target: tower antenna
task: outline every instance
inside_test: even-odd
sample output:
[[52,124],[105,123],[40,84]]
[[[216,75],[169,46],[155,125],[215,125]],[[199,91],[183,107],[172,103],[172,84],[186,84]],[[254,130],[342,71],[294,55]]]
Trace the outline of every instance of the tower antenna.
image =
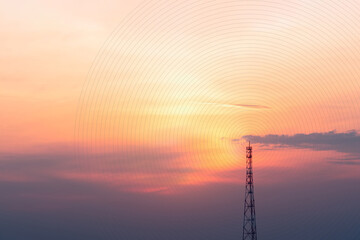
[[254,188],[253,178],[252,161],[252,148],[249,140],[249,146],[246,147],[246,176],[245,197],[244,208],[243,231],[243,240],[257,240],[256,222],[255,211]]

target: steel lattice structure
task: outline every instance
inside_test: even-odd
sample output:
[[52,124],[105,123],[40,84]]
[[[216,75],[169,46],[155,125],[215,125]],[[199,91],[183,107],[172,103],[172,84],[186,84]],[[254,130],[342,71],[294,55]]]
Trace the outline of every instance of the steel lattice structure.
[[243,231],[243,240],[257,240],[256,222],[255,211],[254,188],[253,178],[252,159],[252,146],[251,148],[250,143],[249,141],[249,146],[246,147],[246,178],[245,197],[244,208]]

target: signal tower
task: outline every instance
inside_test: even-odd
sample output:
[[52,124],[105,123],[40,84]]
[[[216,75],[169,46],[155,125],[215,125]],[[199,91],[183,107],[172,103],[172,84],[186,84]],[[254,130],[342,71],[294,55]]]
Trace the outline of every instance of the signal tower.
[[252,159],[252,148],[249,140],[249,146],[246,147],[246,178],[245,197],[244,208],[243,231],[243,240],[257,240],[256,222],[255,211],[254,188],[253,180]]

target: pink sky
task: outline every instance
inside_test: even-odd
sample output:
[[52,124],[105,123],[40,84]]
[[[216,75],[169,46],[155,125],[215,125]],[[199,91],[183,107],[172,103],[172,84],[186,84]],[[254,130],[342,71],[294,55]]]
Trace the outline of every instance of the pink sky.
[[[338,131],[359,130],[360,108],[360,44],[360,26],[357,21],[360,10],[354,2],[273,1],[269,2],[237,1],[224,2],[218,1],[148,1],[146,6],[133,13],[141,1],[78,1],[4,1],[0,3],[0,38],[2,49],[0,53],[0,150],[7,153],[24,154],[46,152],[53,147],[57,149],[77,147],[80,166],[88,166],[92,171],[55,170],[58,177],[100,181],[109,177],[111,182],[127,180],[131,190],[155,191],[176,186],[226,181],[238,182],[229,172],[244,167],[243,145],[232,144],[231,139],[248,135],[287,134]],[[159,156],[175,154],[174,162],[150,162],[128,167],[137,169],[138,174],[111,172],[112,165],[94,156],[111,153],[128,154],[132,156],[140,150]],[[286,159],[293,154],[287,149],[269,163],[266,153],[255,154],[258,168],[275,167],[301,169],[305,166],[300,160],[291,162]],[[325,159],[329,152],[320,152],[316,159]],[[178,169],[176,174],[167,173],[165,169]],[[123,164],[120,159],[113,165],[120,168]],[[354,174],[351,169],[347,169],[350,175]]]

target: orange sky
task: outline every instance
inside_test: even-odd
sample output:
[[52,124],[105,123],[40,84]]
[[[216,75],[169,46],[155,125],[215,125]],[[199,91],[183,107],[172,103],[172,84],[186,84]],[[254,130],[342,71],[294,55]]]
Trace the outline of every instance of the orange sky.
[[[156,151],[182,154],[175,164],[180,168],[191,169],[198,174],[180,174],[182,178],[164,176],[176,183],[220,181],[213,171],[230,171],[239,166],[241,150],[229,140],[246,135],[287,134],[350,130],[359,129],[360,107],[360,26],[357,22],[360,10],[352,1],[341,2],[285,1],[256,2],[252,1],[147,1],[142,5],[138,5],[141,1],[107,1],[30,1],[0,1],[0,64],[0,150],[4,152],[30,153],[40,151],[43,145],[73,145],[76,140],[79,152],[86,155],[113,152],[135,152],[144,149],[162,149]],[[61,176],[81,178],[81,174],[76,175],[68,172]],[[161,185],[155,184],[155,189],[163,189]],[[100,162],[91,168],[99,168]]]

